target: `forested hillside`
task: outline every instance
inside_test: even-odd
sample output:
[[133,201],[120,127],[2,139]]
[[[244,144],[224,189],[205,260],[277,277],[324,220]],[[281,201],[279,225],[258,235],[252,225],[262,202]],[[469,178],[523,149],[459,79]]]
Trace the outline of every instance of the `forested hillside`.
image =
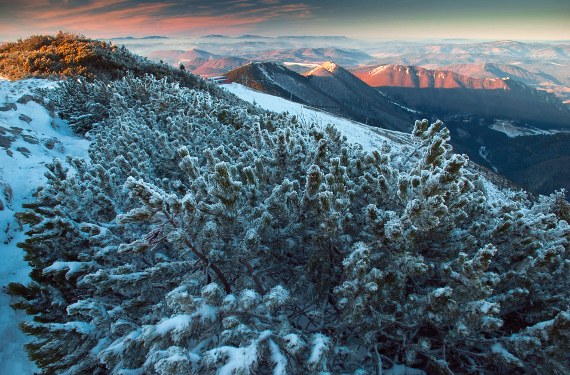
[[439,122],[417,121],[407,144],[386,140],[380,149],[368,152],[356,144],[349,144],[333,124],[319,124],[284,113],[270,112],[244,102],[190,75],[198,83],[192,88],[182,87],[174,76],[137,75],[134,70],[115,79],[71,80],[44,94],[76,131],[93,136],[88,158],[55,159],[46,168],[47,184],[38,190],[36,203],[26,204],[18,217],[29,228],[26,241],[20,244],[33,268],[30,285],[11,284],[8,289],[17,301],[14,306],[34,316],[21,326],[36,339],[26,347],[44,374],[352,374],[411,373],[424,374],[513,373],[567,373],[570,369],[570,287],[570,206],[561,192],[532,201],[525,193],[498,189],[467,167],[467,157],[451,153],[448,130]]

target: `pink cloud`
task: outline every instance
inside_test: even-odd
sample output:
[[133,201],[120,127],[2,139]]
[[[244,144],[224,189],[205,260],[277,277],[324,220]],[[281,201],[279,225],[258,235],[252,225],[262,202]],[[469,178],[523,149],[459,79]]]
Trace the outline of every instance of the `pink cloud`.
[[110,7],[126,3],[126,1],[108,0],[96,0],[84,5],[73,7],[69,7],[68,5],[58,6],[46,0],[40,0],[36,1],[24,0],[22,3],[23,7],[22,14],[34,18],[68,17],[79,14],[102,10],[103,11]]
[[[167,35],[178,34],[190,31],[209,29],[214,30],[222,28],[229,29],[250,30],[255,24],[278,18],[286,18],[297,19],[311,17],[313,7],[303,4],[277,5],[279,0],[267,0],[261,1],[267,5],[262,8],[247,9],[222,15],[210,15],[206,12],[195,15],[168,16],[166,11],[174,3],[147,3],[124,9],[116,9],[125,1],[109,0],[96,0],[84,5],[69,9],[65,7],[56,7],[47,0],[33,1],[23,0],[25,8],[22,13],[25,18],[41,32],[63,30],[88,34],[95,34],[107,37],[114,36],[121,34],[138,35],[158,34]],[[252,5],[248,0],[236,0],[234,6],[244,7]],[[12,28],[19,27],[13,23]]]

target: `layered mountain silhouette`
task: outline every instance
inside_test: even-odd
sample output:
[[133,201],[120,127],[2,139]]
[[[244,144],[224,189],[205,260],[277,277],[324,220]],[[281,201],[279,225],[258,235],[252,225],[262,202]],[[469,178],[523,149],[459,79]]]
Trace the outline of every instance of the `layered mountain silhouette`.
[[410,58],[415,58],[421,55],[431,55],[432,59],[438,56],[442,57],[446,55],[450,58],[456,57],[464,62],[471,60],[477,60],[473,62],[483,62],[490,57],[526,59],[524,58],[541,59],[566,59],[570,58],[570,44],[527,43],[507,40],[497,41],[478,43],[447,43],[439,44],[409,43],[393,42],[377,46],[378,52],[387,53],[394,55],[408,56]]
[[236,57],[225,57],[218,59],[210,60],[201,58],[195,59],[184,63],[185,69],[199,75],[204,76],[219,75],[249,63],[249,60]]
[[222,57],[202,50],[190,49],[185,51],[179,50],[167,50],[155,51],[147,56],[150,60],[157,61],[161,61],[170,65],[178,66],[182,64],[186,70],[198,75],[207,76],[218,75],[247,64],[250,60],[237,57]]
[[507,64],[481,63],[474,63],[472,64],[456,64],[447,66],[441,69],[444,70],[451,71],[466,76],[482,79],[511,78],[519,81],[527,85],[537,85],[562,84],[559,80],[552,76],[544,73],[536,73],[515,65]]
[[288,62],[305,63],[323,63],[329,61],[334,61],[339,64],[347,66],[361,63],[367,61],[371,61],[373,57],[361,51],[355,50],[345,50],[334,48],[300,48],[291,50],[278,50],[262,51],[254,53],[248,53],[246,57],[256,61],[268,61],[280,63]]
[[381,94],[363,82],[345,69],[332,62],[326,62],[302,76],[281,65],[274,63],[252,63],[231,71],[226,74],[231,80],[264,92],[309,105],[362,122],[393,130],[410,131],[413,121],[410,112],[389,101]]
[[165,50],[155,51],[146,56],[153,61],[161,60],[170,64],[176,64],[182,61],[190,61],[196,59],[214,60],[226,56],[240,57],[249,61],[260,61],[282,63],[288,62],[299,63],[316,63],[320,64],[327,61],[334,61],[342,65],[356,65],[364,62],[373,60],[375,58],[359,50],[346,50],[335,48],[297,48],[291,49],[277,48],[261,50],[252,49],[247,46],[226,51],[222,54],[215,54],[198,49],[190,49],[186,51],[178,50]]
[[176,64],[180,62],[191,61],[196,59],[213,60],[221,58],[222,57],[202,50],[194,49],[189,49],[185,51],[181,50],[161,50],[150,53],[147,57],[152,60],[157,61],[161,60],[166,63],[171,64]]
[[486,63],[473,63],[471,64],[454,64],[442,67],[442,70],[448,70],[459,74],[477,78],[509,78],[521,82],[530,87],[550,92],[555,94],[567,104],[570,104],[570,75],[563,73],[569,69],[567,66],[562,66],[552,74],[542,71],[546,67],[552,68],[553,65],[544,63],[541,69],[537,66],[529,66],[525,69],[519,65]]

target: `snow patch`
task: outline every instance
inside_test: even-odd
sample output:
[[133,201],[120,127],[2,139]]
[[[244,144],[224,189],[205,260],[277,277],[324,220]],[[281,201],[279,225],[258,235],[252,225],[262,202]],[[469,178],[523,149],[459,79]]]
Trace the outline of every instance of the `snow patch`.
[[261,71],[268,81],[273,82],[275,81],[269,76],[269,75],[265,69],[264,69],[262,65],[258,65],[259,70]]
[[66,274],[66,278],[78,272],[81,268],[82,262],[67,262],[56,261],[52,265],[48,267],[43,270],[43,274],[47,274],[56,272],[61,271],[68,270]]
[[206,320],[215,321],[217,312],[219,310],[215,307],[211,306],[207,304],[203,304],[193,315],[193,317],[196,316],[200,316],[200,317],[203,322]]
[[279,375],[286,374],[287,359],[281,352],[277,344],[276,344],[271,340],[269,340],[270,347],[271,353],[271,359],[275,365],[273,375]]
[[295,65],[307,67],[311,67],[312,68],[320,66],[319,64],[311,63],[306,63],[288,62],[284,62],[283,64],[287,66]]
[[439,288],[434,290],[432,293],[436,298],[446,297],[450,297],[452,294],[452,289],[449,287],[442,287],[444,288]]
[[173,317],[165,320],[156,325],[156,333],[160,335],[164,335],[174,330],[181,331],[185,329],[190,323],[193,318],[189,315],[177,315]]
[[419,111],[415,110],[412,109],[401,105],[395,102],[389,101],[393,104],[406,110],[407,111],[414,113],[419,113]]
[[315,364],[320,361],[323,354],[328,348],[330,342],[329,338],[319,333],[315,334],[312,342],[313,346],[310,357],[308,361],[309,364]]
[[375,75],[380,73],[384,70],[390,67],[389,65],[384,65],[376,68],[369,72],[369,75]]
[[500,343],[495,343],[491,348],[492,352],[502,357],[502,358],[510,363],[515,364],[520,364],[520,359],[515,356],[506,350]]
[[510,138],[521,136],[547,135],[551,135],[562,132],[567,132],[569,131],[551,130],[544,130],[532,127],[522,127],[514,125],[511,121],[496,121],[490,128],[496,131],[501,132],[505,134]]

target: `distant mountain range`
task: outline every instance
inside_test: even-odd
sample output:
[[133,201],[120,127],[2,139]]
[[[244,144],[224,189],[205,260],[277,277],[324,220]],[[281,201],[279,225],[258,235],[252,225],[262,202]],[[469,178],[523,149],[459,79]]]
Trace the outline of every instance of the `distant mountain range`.
[[212,60],[208,60],[199,58],[184,63],[186,70],[190,71],[195,74],[206,76],[219,75],[244,65],[248,63],[250,60],[234,57],[226,57],[218,59]]
[[328,41],[341,42],[355,40],[344,36],[281,36],[271,37],[256,35],[245,35],[233,37],[221,35],[211,34],[204,36],[200,37],[200,39],[238,39],[252,39],[275,40],[288,40],[311,41]]
[[[206,49],[202,46],[208,45],[213,46],[217,52],[228,48],[232,49],[231,44],[250,41],[262,43],[259,46],[268,50],[279,44],[288,43],[294,48],[325,48],[358,49],[369,54],[386,56],[425,55],[453,55],[460,56],[465,63],[467,58],[483,59],[494,56],[504,58],[561,59],[570,59],[570,43],[528,43],[506,40],[475,43],[471,43],[467,40],[451,40],[441,43],[410,42],[396,41],[368,41],[349,38],[342,36],[287,36],[269,37],[257,35],[245,35],[234,37],[212,34],[195,39],[191,41],[200,49]],[[180,40],[176,38],[168,38],[159,36],[149,36],[144,38],[124,37],[115,38],[111,40],[132,40],[137,41],[147,39],[163,39],[166,44],[170,39],[174,42]]]
[[[241,51],[233,51],[232,56],[243,58],[250,61],[266,61],[281,63],[289,62],[302,63],[316,63],[320,64],[327,61],[334,61],[339,64],[344,65],[353,65],[372,60],[375,58],[359,50],[345,50],[334,48],[300,48],[296,49],[279,49],[260,51],[250,51],[246,49]],[[209,60],[221,58],[222,56],[201,50],[195,49],[190,49],[185,51],[179,50],[163,50],[155,51],[147,55],[148,58],[155,61],[161,60],[170,64],[178,64],[179,62],[190,61],[199,58]]]
[[222,57],[205,51],[194,49],[189,49],[185,51],[179,50],[161,50],[150,53],[147,57],[152,60],[157,61],[161,60],[166,63],[171,64],[177,64],[181,62],[187,61],[191,61],[197,59],[214,60]]
[[387,43],[362,50],[376,57],[375,65],[409,65],[420,66],[428,69],[449,70],[465,75],[477,78],[509,78],[520,81],[533,88],[546,90],[557,95],[565,102],[570,104],[570,44],[524,43],[513,41],[496,41],[483,43],[443,44],[397,43]]
[[308,63],[323,63],[327,61],[335,61],[335,63],[343,65],[353,65],[372,60],[374,57],[357,50],[345,50],[334,48],[300,48],[291,50],[281,50],[263,51],[255,53],[249,53],[248,56],[251,60],[260,61],[269,61],[281,63],[287,62]]
[[[523,83],[529,87],[546,90],[555,94],[566,103],[570,105],[570,75],[565,80],[562,68],[557,77],[543,71],[552,71],[552,64],[550,64],[549,69],[542,68],[540,69],[529,67],[534,72],[523,68],[519,65],[484,63],[475,63],[471,64],[455,64],[442,67],[442,69],[452,71],[464,75],[477,78],[510,78]],[[570,73],[570,67],[567,67],[568,73]]]
[[401,104],[426,113],[433,113],[440,116],[474,115],[491,119],[513,119],[530,124],[539,128],[551,128],[555,127],[570,128],[570,109],[552,94],[530,88],[522,83],[508,78],[475,78],[466,76],[447,70],[430,70],[413,66],[391,65],[383,65],[378,67],[372,67],[353,69],[355,75],[371,86],[375,87],[387,95],[393,100]]
[[570,44],[527,43],[515,41],[503,40],[497,41],[478,43],[440,43],[436,44],[414,43],[392,42],[382,44],[378,44],[377,48],[365,50],[369,53],[380,53],[403,56],[406,55],[427,55],[431,54],[448,55],[454,55],[459,56],[463,59],[474,57],[480,59],[491,56],[498,56],[504,58],[516,58],[557,59],[570,59]]
[[128,37],[119,37],[111,38],[111,40],[141,40],[160,39],[169,39],[168,37],[164,36],[148,36],[139,38],[130,36],[126,36]]
[[[193,49],[207,51],[220,57],[234,56],[253,61],[271,61],[279,63],[306,63],[320,64],[326,61],[332,61],[344,67],[366,65],[410,65],[439,70],[450,70],[460,74],[477,78],[509,78],[520,81],[533,88],[545,90],[555,94],[570,105],[570,44],[528,43],[513,41],[500,41],[477,43],[470,43],[466,40],[450,40],[443,43],[426,43],[393,41],[373,42],[341,37],[326,36],[320,37],[302,36],[267,37],[256,35],[244,35],[237,37],[231,37],[220,35],[211,35],[194,40],[191,44]],[[157,48],[158,45],[180,45],[178,41],[167,39],[146,40],[138,39],[117,39],[147,56],[155,50],[179,50],[179,48]],[[178,63],[165,56],[157,58],[174,65]],[[308,70],[297,66],[298,73],[304,73]]]
[[443,67],[442,70],[452,71],[465,76],[482,79],[511,78],[519,81],[527,85],[562,84],[559,80],[552,76],[544,73],[537,73],[531,72],[519,66],[507,64],[481,63],[474,63],[472,64],[456,64]]

